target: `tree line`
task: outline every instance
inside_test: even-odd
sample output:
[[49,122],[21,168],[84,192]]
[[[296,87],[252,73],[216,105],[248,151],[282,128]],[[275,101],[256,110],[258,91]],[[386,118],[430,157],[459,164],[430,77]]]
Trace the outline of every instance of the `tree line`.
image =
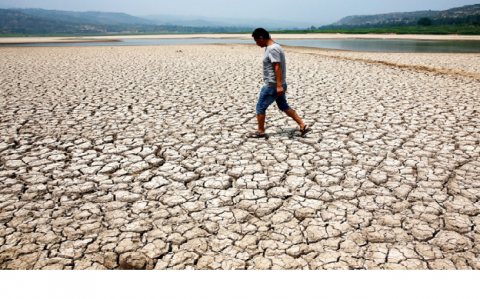
[[423,26],[445,26],[454,25],[475,26],[479,26],[480,22],[480,15],[469,15],[464,17],[431,18],[426,17],[417,19],[402,20],[396,21],[392,21],[388,20],[382,21],[375,23],[371,23],[351,25],[329,25],[316,28],[313,25],[310,29],[312,30],[333,29],[349,29],[372,28],[402,27]]

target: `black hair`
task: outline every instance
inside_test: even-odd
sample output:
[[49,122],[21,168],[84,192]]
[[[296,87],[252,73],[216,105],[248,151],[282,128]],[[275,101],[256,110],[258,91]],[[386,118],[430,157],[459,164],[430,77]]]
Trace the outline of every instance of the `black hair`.
[[262,37],[267,40],[271,39],[270,38],[270,36],[269,32],[262,28],[256,28],[252,34],[252,37],[255,39],[260,39],[258,38]]

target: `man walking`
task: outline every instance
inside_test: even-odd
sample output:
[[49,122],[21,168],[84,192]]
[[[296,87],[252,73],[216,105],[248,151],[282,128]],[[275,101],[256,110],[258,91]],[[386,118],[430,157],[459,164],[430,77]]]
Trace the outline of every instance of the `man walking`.
[[264,28],[258,28],[251,34],[257,45],[261,47],[266,47],[265,54],[263,60],[263,77],[265,83],[260,93],[256,109],[258,124],[258,131],[246,134],[246,138],[262,138],[266,137],[265,132],[265,127],[266,109],[275,101],[280,110],[284,112],[290,117],[295,120],[300,127],[299,137],[303,137],[311,130],[310,126],[304,124],[301,119],[294,110],[290,108],[286,100],[285,93],[287,89],[286,78],[286,68],[285,55],[282,47],[271,39],[269,34]]

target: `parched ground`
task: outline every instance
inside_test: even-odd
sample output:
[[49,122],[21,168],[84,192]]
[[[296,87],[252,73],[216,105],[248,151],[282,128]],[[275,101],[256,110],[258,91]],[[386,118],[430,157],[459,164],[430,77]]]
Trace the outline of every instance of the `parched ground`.
[[[297,125],[272,106],[267,114],[268,140],[246,140],[242,135],[256,128],[255,104],[262,84],[261,69],[263,49],[244,45],[191,46],[0,48],[0,269],[410,269],[480,269],[480,242],[479,79],[374,63],[287,51],[288,100],[291,106],[315,129],[307,138],[297,138]],[[468,68],[469,55],[456,54],[450,68],[476,73],[478,68]],[[440,68],[445,68],[441,55],[437,55]]]

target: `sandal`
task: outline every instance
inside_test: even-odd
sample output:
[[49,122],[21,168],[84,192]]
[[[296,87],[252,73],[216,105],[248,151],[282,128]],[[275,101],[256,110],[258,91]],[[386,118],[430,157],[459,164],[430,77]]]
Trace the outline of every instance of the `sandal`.
[[305,137],[307,133],[308,133],[313,130],[311,128],[309,125],[305,125],[303,129],[300,129],[300,132],[299,137]]
[[257,131],[258,132],[255,132],[249,133],[245,135],[248,138],[265,138],[267,134],[261,133]]

